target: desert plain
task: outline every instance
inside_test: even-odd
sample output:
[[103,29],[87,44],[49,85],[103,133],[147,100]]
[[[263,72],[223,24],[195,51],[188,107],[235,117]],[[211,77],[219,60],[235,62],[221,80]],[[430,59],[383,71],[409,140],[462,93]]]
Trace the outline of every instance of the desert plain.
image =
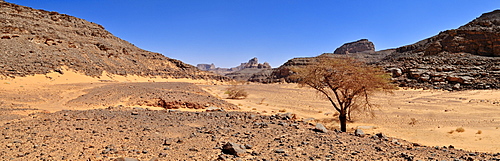
[[[56,73],[1,80],[0,89],[1,106],[0,132],[2,136],[0,143],[3,148],[0,152],[3,160],[111,160],[121,157],[130,157],[145,160],[291,160],[330,160],[336,158],[352,160],[457,159],[492,159],[500,150],[500,131],[499,90],[442,91],[438,90],[399,89],[391,93],[375,93],[370,99],[376,106],[368,111],[354,112],[346,133],[337,132],[338,126],[337,114],[328,101],[312,89],[294,84],[261,84],[245,83],[236,85],[249,93],[246,99],[226,99],[225,91],[232,83],[197,80],[107,75],[91,77],[65,70],[64,74]],[[154,105],[157,98],[170,98],[182,102],[196,102],[204,107],[193,106],[188,108],[168,109]],[[228,155],[220,150],[228,142],[248,145],[253,148],[246,150],[245,155]],[[321,133],[314,130],[317,123],[325,125],[329,132]],[[367,136],[360,138],[352,134],[355,129],[362,129]],[[206,112],[209,105],[224,109],[224,111]],[[283,120],[285,113],[294,115]]]

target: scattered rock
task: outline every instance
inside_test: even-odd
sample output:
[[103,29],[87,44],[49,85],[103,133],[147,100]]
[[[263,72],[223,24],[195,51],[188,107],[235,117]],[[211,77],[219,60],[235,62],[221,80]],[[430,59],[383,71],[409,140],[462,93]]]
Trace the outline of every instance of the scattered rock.
[[247,155],[246,150],[242,149],[243,145],[238,144],[230,142],[229,142],[224,145],[223,144],[222,151],[223,153],[228,154],[234,155],[239,157]]
[[113,160],[116,161],[141,161],[139,159],[133,158],[124,157],[120,157]]
[[325,133],[329,132],[328,131],[321,123],[317,123],[315,127],[314,131]]
[[[163,110],[142,111],[136,116],[130,115],[132,108],[118,109],[73,110],[63,111],[70,116],[85,116],[88,120],[80,120],[77,125],[74,119],[66,120],[61,112],[47,113],[40,113],[38,118],[30,118],[12,122],[1,126],[0,131],[2,138],[10,135],[10,139],[0,139],[0,144],[4,152],[0,156],[0,160],[52,160],[78,160],[89,158],[97,160],[112,160],[119,155],[124,157],[116,159],[125,160],[125,156],[132,157],[126,159],[143,160],[153,159],[174,160],[215,160],[219,158],[227,160],[244,160],[248,159],[263,160],[389,160],[418,159],[449,160],[455,158],[465,159],[469,157],[483,160],[494,160],[496,154],[484,153],[478,153],[452,148],[453,146],[441,147],[429,147],[393,138],[389,143],[386,136],[381,133],[363,139],[350,133],[318,133],[306,128],[315,128],[315,124],[308,124],[295,120],[282,120],[277,117],[265,116],[247,112],[186,112],[182,111],[174,112],[167,112]],[[269,128],[247,128],[257,123],[265,123]],[[74,131],[76,125],[89,129],[88,131]],[[292,128],[291,124],[299,124],[304,127],[300,129]],[[218,148],[222,151],[220,155],[213,155]],[[291,126],[279,126],[278,123],[285,123]],[[235,141],[244,142],[250,144],[239,144]],[[22,143],[12,143],[19,139]]]
[[360,129],[356,129],[354,133],[356,135],[354,136],[364,137],[365,135],[365,133]]
[[285,153],[287,152],[283,149],[277,149],[276,148],[275,153]]
[[213,107],[209,107],[205,110],[208,112],[223,111],[223,109],[218,107],[215,107],[211,106]]

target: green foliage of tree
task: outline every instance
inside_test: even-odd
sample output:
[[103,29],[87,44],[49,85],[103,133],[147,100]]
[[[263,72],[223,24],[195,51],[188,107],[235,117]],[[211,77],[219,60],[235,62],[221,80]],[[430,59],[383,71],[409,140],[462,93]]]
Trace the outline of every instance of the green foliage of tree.
[[375,91],[384,91],[389,92],[397,87],[390,83],[390,77],[382,69],[370,66],[362,62],[357,61],[351,58],[325,58],[319,59],[311,65],[293,69],[294,74],[292,78],[297,80],[300,85],[304,86],[308,86],[316,90],[327,98],[339,113],[339,118],[341,127],[341,131],[346,132],[346,126],[348,115],[350,119],[351,112],[356,110],[363,111],[373,108],[373,104],[370,103],[369,96]]

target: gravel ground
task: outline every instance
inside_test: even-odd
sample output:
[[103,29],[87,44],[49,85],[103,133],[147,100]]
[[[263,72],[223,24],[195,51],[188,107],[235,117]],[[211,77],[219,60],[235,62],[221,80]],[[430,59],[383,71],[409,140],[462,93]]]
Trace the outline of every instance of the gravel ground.
[[428,147],[398,139],[387,137],[382,134],[374,135],[357,136],[351,133],[342,133],[330,130],[326,132],[319,131],[312,124],[294,119],[293,114],[279,114],[267,116],[246,112],[185,112],[174,110],[152,110],[128,107],[111,107],[107,109],[83,110],[65,110],[53,113],[35,113],[22,120],[12,121],[0,126],[0,160],[113,160],[120,157],[128,157],[143,160],[260,160],[418,160],[500,160],[500,154],[478,153],[465,151],[448,147]]

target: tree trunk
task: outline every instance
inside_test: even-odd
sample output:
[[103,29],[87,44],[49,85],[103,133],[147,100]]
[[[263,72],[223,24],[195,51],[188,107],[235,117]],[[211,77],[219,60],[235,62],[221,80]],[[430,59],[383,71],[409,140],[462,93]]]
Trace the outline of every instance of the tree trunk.
[[339,117],[341,130],[342,132],[346,132],[346,128],[347,118],[346,113],[340,113]]

